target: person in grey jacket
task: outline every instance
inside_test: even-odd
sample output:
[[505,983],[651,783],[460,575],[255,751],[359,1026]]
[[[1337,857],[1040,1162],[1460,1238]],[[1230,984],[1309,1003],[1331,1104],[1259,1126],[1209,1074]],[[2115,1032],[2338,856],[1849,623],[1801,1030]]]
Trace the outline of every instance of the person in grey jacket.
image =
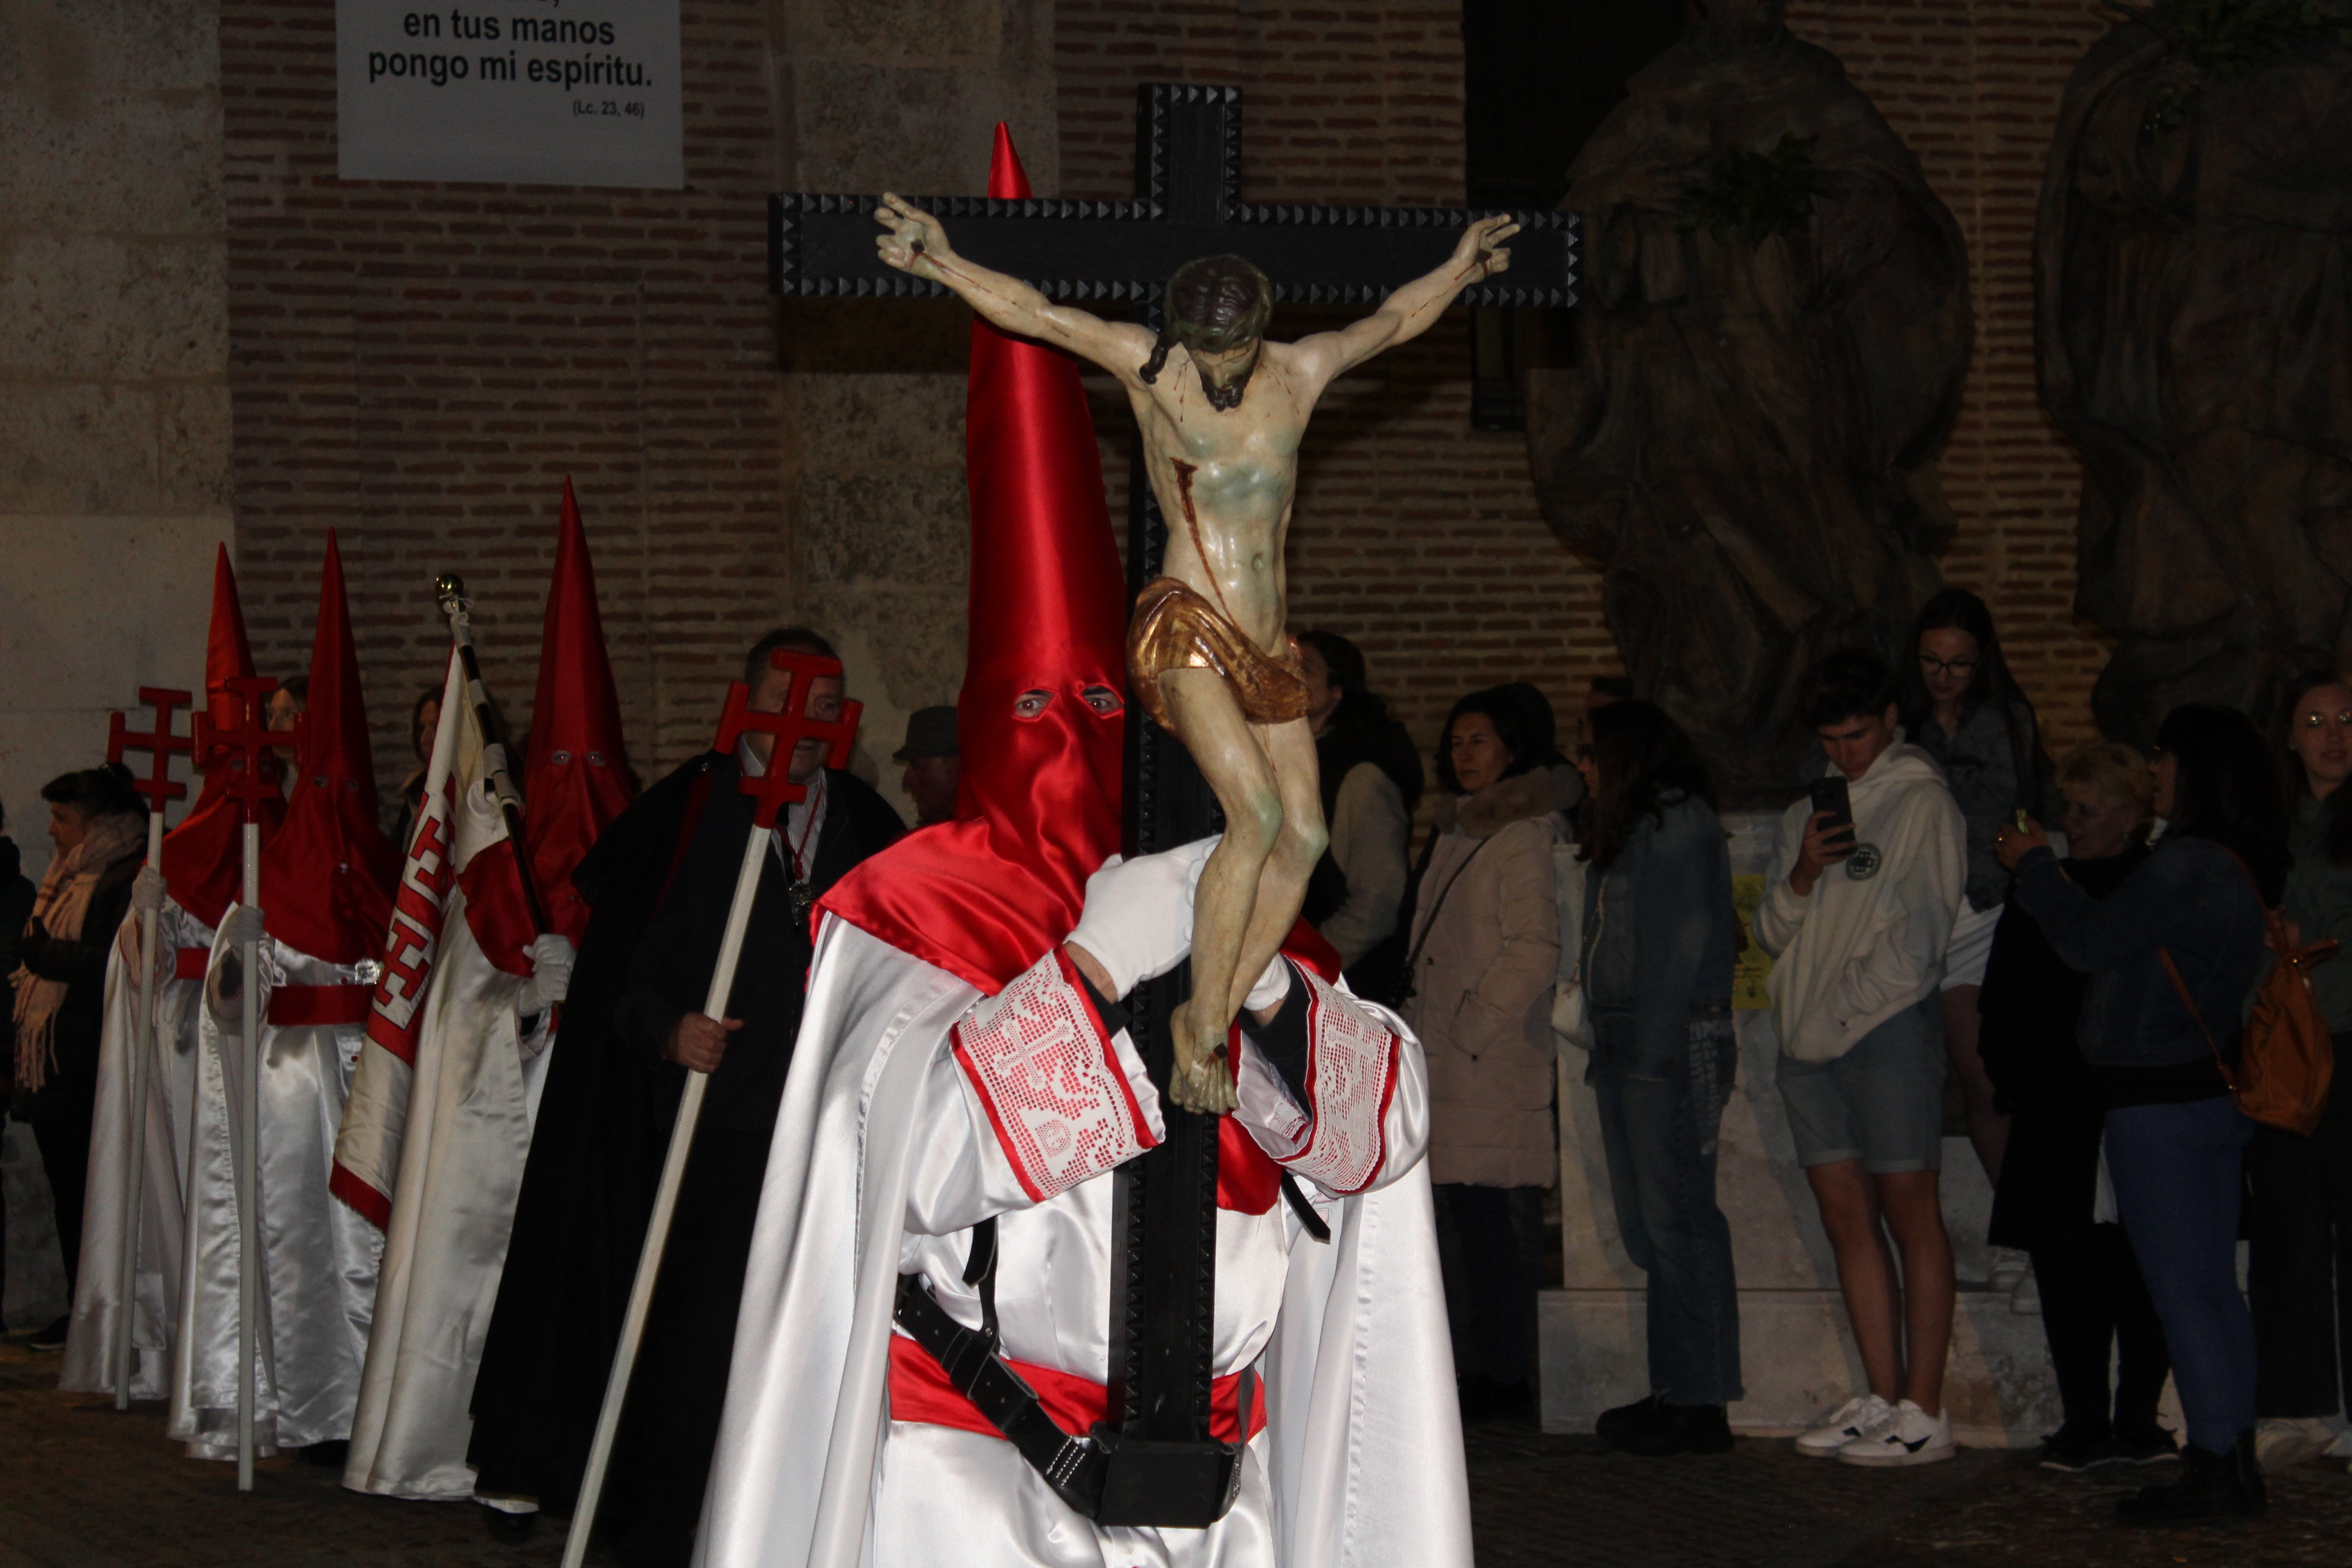
[[1931,596],[1915,617],[1910,635],[1912,658],[1898,666],[1898,710],[1907,737],[1937,762],[1967,825],[1967,897],[1952,930],[1941,985],[1940,1005],[1946,1051],[1958,1084],[1970,1140],[1990,1181],[1999,1184],[2008,1124],[1980,1057],[1979,996],[1985,968],[2011,879],[1994,850],[1995,835],[2021,809],[2041,812],[2051,769],[2042,746],[2034,710],[2007,666],[1990,609],[1979,595],[1951,587]]
[[1731,1444],[1725,1406],[1742,1396],[1736,1286],[1729,1226],[1716,1199],[1717,1136],[1738,1063],[1729,1007],[1737,940],[1727,847],[1707,769],[1685,732],[1654,703],[1631,700],[1593,711],[1576,760],[1588,791],[1578,838],[1587,865],[1581,973],[1594,1039],[1585,1080],[1593,1088],[1620,1232],[1630,1258],[1645,1272],[1649,1396],[1602,1414],[1595,1430],[1614,1447],[1643,1456],[1725,1451]]
[[2289,865],[2284,791],[2269,744],[2241,712],[2194,703],[2174,709],[2158,731],[2153,809],[2168,828],[2147,858],[2103,902],[2068,879],[2038,826],[2003,830],[2000,857],[2018,874],[2014,890],[2065,963],[2092,976],[2077,1034],[2104,1114],[2105,1150],[2119,1212],[2165,1331],[2188,1430],[2180,1480],[2122,1500],[2123,1521],[2151,1526],[2265,1511],[2267,1496],[2254,1454],[2257,1353],[2253,1328],[2236,1272],[2243,1156],[2253,1127],[2230,1092],[2244,1008],[2266,955],[2265,908],[2280,902]]

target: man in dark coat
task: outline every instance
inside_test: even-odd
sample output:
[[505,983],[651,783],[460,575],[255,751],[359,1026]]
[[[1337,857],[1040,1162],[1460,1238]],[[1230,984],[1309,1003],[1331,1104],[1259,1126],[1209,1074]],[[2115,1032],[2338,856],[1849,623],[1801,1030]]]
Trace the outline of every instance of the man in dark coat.
[[[751,824],[753,803],[738,789],[744,758],[707,752],[660,781],[612,823],[572,876],[592,910],[519,1198],[513,1233],[474,1397],[470,1458],[498,1534],[521,1533],[513,1513],[531,1502],[567,1514],[575,1500],[687,1070],[711,1074],[598,1517],[618,1533],[631,1567],[686,1563],[720,1414],[736,1312],[768,1146],[799,1021],[811,945],[806,902],[904,831],[897,814],[854,775],[824,768],[821,742],[796,749],[788,768],[809,795],[779,817],[724,1020],[701,1015]],[[747,660],[754,710],[781,710],[785,678],[766,667],[774,647],[832,656],[816,634],[793,627],[762,637]],[[826,719],[838,710],[840,682],[817,681],[811,716]],[[744,748],[762,766],[771,739],[754,734]]]

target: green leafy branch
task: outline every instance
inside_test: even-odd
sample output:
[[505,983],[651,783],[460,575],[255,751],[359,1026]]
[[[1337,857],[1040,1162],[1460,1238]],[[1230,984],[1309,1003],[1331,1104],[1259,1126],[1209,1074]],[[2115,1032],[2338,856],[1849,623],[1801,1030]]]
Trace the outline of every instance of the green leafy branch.
[[1814,199],[1827,191],[1827,180],[1814,160],[1815,138],[1801,138],[1785,132],[1774,149],[1760,153],[1736,146],[1721,149],[1709,159],[1703,180],[1686,191],[1680,204],[1680,229],[1686,233],[1703,227],[1719,240],[1736,236],[1751,247],[1801,226],[1813,211]]
[[[2157,0],[2141,6],[2120,0],[2104,0],[2105,8],[2126,22],[2142,24],[2164,37],[2169,52],[2193,65],[2202,77],[2230,84],[2242,79],[2286,52],[2336,43],[2352,48],[2352,19],[2322,0]],[[2164,83],[2152,91],[2142,126],[2150,135],[2166,135],[2185,121],[2203,82],[2194,79]]]

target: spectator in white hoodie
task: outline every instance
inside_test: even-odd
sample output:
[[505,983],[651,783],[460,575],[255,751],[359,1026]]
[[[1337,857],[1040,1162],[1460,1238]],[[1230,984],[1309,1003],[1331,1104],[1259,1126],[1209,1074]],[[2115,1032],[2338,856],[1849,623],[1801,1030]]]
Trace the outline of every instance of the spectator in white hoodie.
[[[1966,822],[1928,753],[1904,740],[1888,667],[1874,653],[1857,649],[1831,654],[1805,674],[1797,706],[1849,790],[1853,823],[1843,826],[1802,799],[1785,812],[1753,934],[1776,961],[1768,984],[1781,1054],[1777,1074],[1795,1143],[1835,1256],[1841,1288],[1869,1385],[1798,1441],[1799,1452],[1863,1466],[1909,1466],[1951,1458],[1956,1450],[1939,1397],[1954,1310],[1953,1263],[1937,1195],[1945,1063],[1938,1002],[1944,956],[1967,884]],[[1886,1239],[1901,1256],[1900,1284]]]

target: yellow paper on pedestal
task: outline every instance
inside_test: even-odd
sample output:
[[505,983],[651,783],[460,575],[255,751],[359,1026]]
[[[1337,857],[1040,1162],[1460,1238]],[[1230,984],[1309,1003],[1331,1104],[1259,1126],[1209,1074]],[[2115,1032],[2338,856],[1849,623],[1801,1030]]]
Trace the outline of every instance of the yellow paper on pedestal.
[[1732,879],[1735,910],[1740,924],[1741,945],[1736,960],[1733,984],[1733,1007],[1738,1010],[1769,1010],[1770,1003],[1765,985],[1773,962],[1753,937],[1753,920],[1763,895],[1766,878],[1760,874],[1735,875]]

